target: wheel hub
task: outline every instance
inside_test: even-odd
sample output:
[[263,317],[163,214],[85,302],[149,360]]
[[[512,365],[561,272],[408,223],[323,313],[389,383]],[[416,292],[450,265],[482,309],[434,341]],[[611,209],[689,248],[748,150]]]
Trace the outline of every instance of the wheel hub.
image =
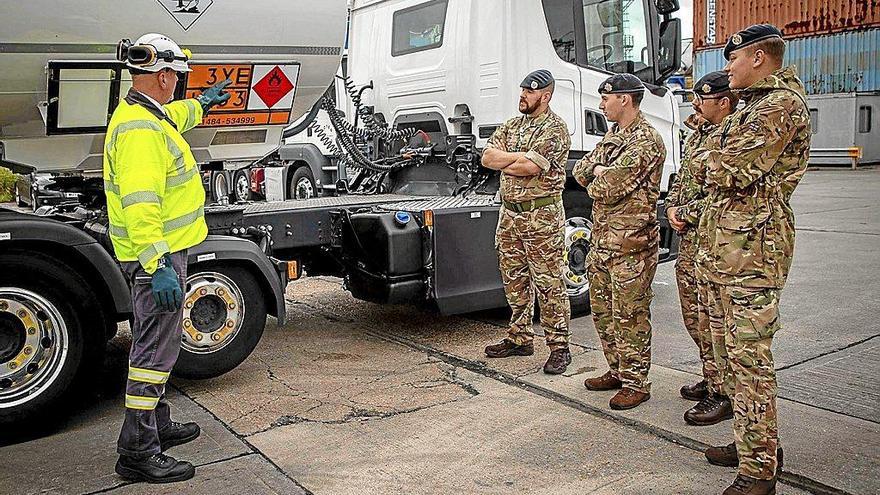
[[8,362],[21,353],[25,346],[27,333],[24,325],[21,320],[14,315],[7,312],[0,312],[0,365]]
[[222,299],[213,294],[209,294],[196,300],[192,308],[191,317],[193,324],[197,330],[203,333],[210,333],[216,330],[222,326],[226,320],[227,312],[226,306]]
[[565,236],[564,266],[563,273],[569,296],[579,296],[589,291],[589,281],[587,275],[587,261],[590,248],[591,225],[586,219],[578,217],[569,219],[566,221]]
[[237,198],[241,200],[246,198],[250,188],[250,184],[248,179],[246,175],[240,174],[235,184],[236,194]]
[[233,341],[243,325],[244,311],[243,297],[240,290],[233,280],[220,273],[212,272],[201,272],[188,277],[187,285],[188,289],[184,307],[182,345],[189,353],[204,354],[218,351]]
[[66,359],[68,350],[67,329],[64,320],[56,307],[40,295],[22,288],[0,288],[0,407],[9,407],[31,400],[57,378]]
[[314,196],[314,189],[309,179],[305,177],[298,179],[295,190],[296,190],[296,199],[308,199]]

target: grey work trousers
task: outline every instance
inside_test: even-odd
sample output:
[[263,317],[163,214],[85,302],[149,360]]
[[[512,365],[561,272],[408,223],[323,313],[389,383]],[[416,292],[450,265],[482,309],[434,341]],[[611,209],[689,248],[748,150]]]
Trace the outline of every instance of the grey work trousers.
[[[130,283],[133,314],[133,320],[131,328],[132,342],[129,358],[128,378],[126,388],[126,408],[124,421],[117,444],[117,453],[137,457],[148,457],[161,451],[158,431],[170,424],[170,410],[165,398],[165,384],[178,357],[181,343],[183,308],[172,312],[162,312],[156,307],[151,289],[151,275],[146,273],[138,262],[122,262],[122,268]],[[187,252],[186,250],[171,254],[172,264],[178,275],[182,291],[186,291]]]

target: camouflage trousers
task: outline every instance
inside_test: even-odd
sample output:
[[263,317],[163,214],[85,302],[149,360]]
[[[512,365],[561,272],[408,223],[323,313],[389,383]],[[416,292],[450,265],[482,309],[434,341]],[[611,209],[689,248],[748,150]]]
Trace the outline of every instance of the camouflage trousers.
[[656,247],[637,254],[623,255],[592,250],[589,255],[588,274],[590,285],[590,300],[594,323],[612,374],[620,380],[625,387],[647,393],[651,391],[648,376],[651,360],[651,338],[650,305],[653,298],[652,282],[657,268],[658,254]]
[[708,309],[705,299],[705,289],[699,286],[706,283],[699,281],[696,275],[695,263],[692,257],[684,255],[685,249],[681,247],[675,266],[676,279],[682,315],[685,328],[697,346],[702,366],[702,375],[709,388],[713,393],[722,394],[722,380],[714,356],[712,336],[710,329]]
[[534,302],[537,296],[540,312],[540,322],[545,334],[547,345],[552,349],[567,347],[569,340],[570,305],[563,278],[564,232],[564,212],[562,203],[558,202],[529,212],[517,213],[502,207],[500,211],[495,243],[499,258],[499,266],[507,300],[512,312],[509,328],[508,340],[520,345],[531,343],[534,336],[532,325],[534,314]]
[[775,475],[777,468],[778,431],[776,398],[777,394],[776,375],[771,347],[773,335],[780,328],[778,308],[780,289],[747,288],[721,285],[707,282],[706,290],[715,355],[722,374],[725,395],[732,398],[734,413],[734,436],[739,458],[739,473],[758,479],[770,479]]

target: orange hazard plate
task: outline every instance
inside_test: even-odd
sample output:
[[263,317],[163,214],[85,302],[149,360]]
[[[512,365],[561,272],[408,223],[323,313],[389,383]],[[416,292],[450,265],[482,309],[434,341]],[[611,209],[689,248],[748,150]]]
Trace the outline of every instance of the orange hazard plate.
[[[264,125],[285,125],[289,123],[299,69],[299,65],[294,63],[216,64],[207,64],[191,63],[192,72],[187,74],[185,98],[194,98],[212,86],[229,78],[231,84],[224,89],[232,96],[224,104],[213,107],[200,125],[204,127],[247,126]],[[276,73],[283,73],[287,81],[293,80],[282,88],[288,92],[281,95],[276,90],[271,101],[272,107],[266,104],[259,90],[262,79]]]

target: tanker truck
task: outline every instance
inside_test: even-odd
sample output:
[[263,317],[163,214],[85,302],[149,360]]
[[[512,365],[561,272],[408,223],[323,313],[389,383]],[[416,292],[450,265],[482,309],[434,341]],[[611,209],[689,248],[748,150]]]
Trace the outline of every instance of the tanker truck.
[[[208,0],[128,0],[83,0],[73,3],[33,0],[0,3],[4,27],[0,35],[0,165],[10,168],[53,173],[57,181],[79,181],[79,201],[52,209],[41,216],[0,208],[0,423],[9,424],[69,409],[60,406],[93,383],[108,339],[117,333],[117,324],[131,318],[129,291],[109,243],[101,177],[104,133],[112,112],[131,86],[131,77],[114,55],[117,41],[150,32],[164,33],[192,52],[192,72],[180,81],[175,98],[192,97],[219,81],[230,79],[230,100],[207,115],[203,123],[184,135],[203,170],[228,168],[228,163],[247,163],[278,148],[284,128],[310,110],[332,82],[342,54],[347,14],[346,0],[276,0],[246,3]],[[174,374],[191,378],[215,377],[234,368],[251,353],[260,339],[268,314],[285,323],[284,290],[298,266],[267,255],[271,241],[265,229],[254,227],[235,237],[212,234],[189,254],[181,354]]]

